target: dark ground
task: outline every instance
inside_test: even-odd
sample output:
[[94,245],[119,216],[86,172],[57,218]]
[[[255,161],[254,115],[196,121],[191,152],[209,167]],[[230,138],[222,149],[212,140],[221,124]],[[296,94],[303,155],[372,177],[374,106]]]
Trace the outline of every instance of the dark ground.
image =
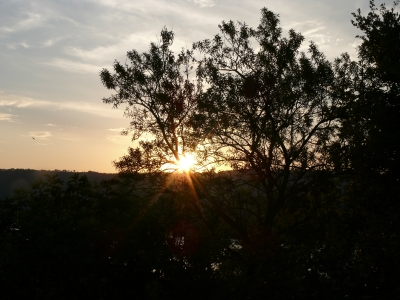
[[90,181],[95,181],[108,180],[114,178],[117,174],[99,173],[90,171],[86,172],[78,172],[64,170],[43,170],[21,169],[0,169],[0,199],[12,196],[15,189],[22,188],[29,190],[32,183],[36,181],[37,179],[42,178],[44,179],[44,175],[47,174],[51,175],[58,174],[59,178],[65,183],[68,181],[70,176],[76,173],[78,173],[81,175],[86,175]]

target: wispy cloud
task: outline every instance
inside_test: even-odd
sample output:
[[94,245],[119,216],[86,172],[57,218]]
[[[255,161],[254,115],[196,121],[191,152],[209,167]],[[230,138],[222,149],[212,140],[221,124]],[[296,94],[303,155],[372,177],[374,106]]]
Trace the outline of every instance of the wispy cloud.
[[109,129],[109,131],[120,132],[124,130],[126,128],[121,127],[119,128],[115,128]]
[[24,14],[28,15],[27,16],[26,18],[10,26],[6,26],[0,27],[0,33],[11,33],[24,30],[29,30],[35,27],[37,27],[41,25],[44,21],[44,19],[42,15],[36,13],[32,13],[28,12]]
[[118,5],[118,1],[116,0],[98,0],[96,1],[103,5],[108,6],[114,7]]
[[319,27],[308,30],[304,32],[303,31],[303,35],[308,36],[313,36],[311,35],[318,31],[325,29],[325,27],[323,26],[319,26]]
[[99,72],[102,68],[102,66],[94,64],[84,63],[82,62],[65,59],[64,59],[57,58],[50,61],[44,61],[42,62],[43,64],[62,69],[66,71],[72,72],[85,73],[99,73]]
[[62,38],[52,38],[54,39],[49,39],[45,41],[42,43],[42,47],[46,48],[49,47],[53,46],[54,45],[60,41],[64,39]]
[[187,0],[187,1],[199,6],[203,8],[204,7],[210,7],[215,6],[215,4],[213,0]]
[[5,92],[0,90],[0,107],[5,106],[10,106],[20,108],[31,106],[42,106],[51,105],[52,103],[48,101],[39,100],[28,97],[6,93]]
[[7,48],[13,50],[20,48],[24,48],[26,49],[31,47],[27,42],[23,41],[24,42],[15,43],[11,43],[7,44]]
[[107,136],[106,139],[114,143],[126,145],[128,142],[130,145],[131,141],[131,137],[128,135],[129,136],[118,135],[114,135],[110,136]]
[[[58,110],[64,110],[62,109],[78,111],[91,114],[107,117],[115,117],[120,118],[123,112],[115,110],[112,110],[111,106],[104,105],[100,102],[97,104],[86,102],[75,102],[71,101],[65,102],[60,103],[41,100],[23,96],[20,95],[8,94],[0,90],[0,107],[33,108],[37,108],[46,107]],[[4,118],[9,117],[15,115],[8,114],[4,114]]]
[[322,21],[316,20],[311,20],[303,22],[292,22],[283,27],[287,30],[293,27],[297,31],[301,33],[305,38],[306,42],[302,44],[300,50],[307,52],[309,45],[309,41],[313,41],[322,49],[332,48],[342,42],[342,39],[338,38],[336,34],[328,31],[326,23]]
[[0,121],[2,121],[15,122],[14,116],[15,117],[17,116],[15,115],[3,113],[0,113]]
[[106,58],[113,57],[116,53],[120,52],[122,48],[117,45],[113,45],[106,47],[100,46],[102,47],[97,47],[89,50],[85,50],[81,48],[75,47],[68,48],[65,52],[69,55],[80,58],[81,60],[86,61],[102,61]]
[[35,138],[36,139],[44,140],[48,140],[48,138],[52,136],[51,132],[49,131],[32,131],[34,132],[29,132],[29,134],[30,136]]
[[57,127],[57,125],[49,123],[44,126]]
[[[70,68],[77,67],[78,70],[83,68],[79,64],[90,65],[95,66],[97,72],[103,67],[108,67],[110,63],[110,58],[114,58],[119,56],[132,48],[132,45],[135,44],[135,48],[141,48],[146,49],[148,45],[148,38],[142,35],[134,34],[129,34],[121,37],[117,40],[112,39],[111,44],[104,46],[93,47],[87,49],[80,47],[71,47],[67,48],[64,52],[68,55],[74,58],[70,60],[76,63],[76,57],[81,61],[75,66],[73,63]],[[51,64],[54,66],[58,66],[64,69],[65,62],[61,61],[56,62]]]

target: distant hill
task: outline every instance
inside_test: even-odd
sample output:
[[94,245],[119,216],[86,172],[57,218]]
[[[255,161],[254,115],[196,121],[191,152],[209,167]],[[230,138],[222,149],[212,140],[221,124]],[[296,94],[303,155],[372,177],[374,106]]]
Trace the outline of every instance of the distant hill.
[[13,191],[18,188],[23,188],[30,189],[30,185],[34,182],[39,178],[44,178],[44,174],[58,175],[62,181],[67,182],[70,176],[76,173],[87,176],[90,181],[95,181],[99,182],[102,180],[108,180],[113,178],[118,174],[103,173],[99,173],[90,171],[86,172],[78,172],[62,170],[52,170],[54,171],[46,170],[18,169],[0,169],[0,199],[3,199],[7,197],[11,197],[13,195]]

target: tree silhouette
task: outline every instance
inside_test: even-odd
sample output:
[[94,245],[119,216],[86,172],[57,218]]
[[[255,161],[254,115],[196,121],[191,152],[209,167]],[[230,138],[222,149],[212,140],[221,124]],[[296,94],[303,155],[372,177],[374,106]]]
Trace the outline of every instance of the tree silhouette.
[[[346,202],[346,212],[338,225],[338,239],[344,240],[347,248],[343,253],[349,253],[348,258],[342,261],[351,262],[348,274],[353,272],[354,283],[349,293],[356,297],[362,294],[374,298],[399,298],[400,292],[395,280],[398,280],[397,270],[400,264],[397,254],[399,247],[396,237],[399,220],[399,172],[400,108],[400,62],[399,58],[400,48],[400,16],[395,10],[400,1],[396,1],[391,9],[387,9],[383,3],[378,9],[370,0],[370,12],[364,17],[359,9],[354,15],[353,25],[362,31],[361,44],[358,48],[359,60],[351,91],[355,97],[348,109],[347,116],[343,121],[341,129],[341,146],[339,152],[343,161],[347,160],[349,167],[348,188]],[[344,271],[338,271],[338,277],[343,277]]]
[[[114,65],[115,73],[111,74],[107,69],[103,69],[100,74],[103,84],[117,93],[102,100],[106,103],[111,103],[115,108],[124,103],[128,104],[124,115],[131,119],[130,126],[123,133],[132,132],[132,140],[138,140],[144,133],[151,134],[150,140],[140,140],[141,149],[149,154],[146,159],[155,163],[155,167],[159,167],[165,163],[179,161],[179,157],[187,151],[193,150],[197,143],[194,135],[190,132],[191,128],[187,125],[196,103],[196,96],[198,92],[198,88],[189,78],[191,55],[190,51],[181,50],[177,58],[170,49],[174,39],[174,33],[164,28],[161,32],[159,43],[151,43],[149,51],[140,55],[135,49],[127,53],[130,64],[122,64],[116,61]],[[153,167],[147,171],[154,171]]]
[[302,35],[290,29],[288,38],[282,37],[278,16],[264,8],[258,29],[253,29],[242,23],[224,22],[220,25],[221,35],[216,35],[213,40],[206,40],[193,45],[206,55],[199,63],[197,71],[198,79],[207,87],[199,101],[199,111],[204,121],[200,127],[209,141],[206,151],[208,155],[214,155],[216,160],[237,170],[251,170],[264,193],[264,209],[258,216],[262,225],[271,228],[276,222],[277,215],[286,207],[300,201],[302,193],[308,192],[305,182],[309,182],[308,173],[318,171],[329,171],[333,169],[326,156],[327,147],[338,139],[338,122],[343,116],[349,100],[338,92],[341,79],[335,70],[341,62],[339,59],[333,67],[326,59],[313,42],[308,48],[309,56],[298,51],[304,39]]

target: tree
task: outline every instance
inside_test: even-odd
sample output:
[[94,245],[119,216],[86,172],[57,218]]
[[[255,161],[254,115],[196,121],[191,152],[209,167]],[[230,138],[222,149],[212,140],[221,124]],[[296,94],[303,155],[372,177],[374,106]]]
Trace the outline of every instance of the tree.
[[[191,51],[182,51],[176,58],[169,48],[172,45],[174,34],[165,28],[161,32],[161,40],[157,43],[151,43],[149,52],[141,55],[134,50],[127,53],[131,64],[122,65],[116,61],[114,65],[114,75],[104,68],[100,75],[103,83],[107,88],[115,90],[116,94],[103,100],[107,103],[111,103],[116,107],[123,103],[129,104],[124,114],[132,119],[130,126],[124,133],[133,132],[133,140],[139,139],[143,133],[151,134],[151,140],[143,140],[139,142],[140,148],[129,150],[129,154],[114,164],[122,171],[129,170],[135,172],[150,172],[159,171],[166,164],[179,162],[181,156],[196,149],[198,142],[197,134],[189,124],[197,118],[193,115],[196,110],[197,100],[197,95],[201,88],[189,81],[190,62],[192,58]],[[217,204],[200,184],[200,187],[222,218],[235,227],[236,225]],[[165,188],[165,183],[161,182],[156,188]]]
[[340,130],[340,147],[336,150],[348,161],[347,194],[345,201],[346,209],[337,226],[339,234],[336,241],[340,240],[347,249],[348,257],[340,260],[349,266],[346,272],[339,270],[336,278],[351,277],[354,283],[347,293],[359,298],[361,294],[372,298],[399,298],[400,292],[396,283],[398,279],[397,271],[400,263],[397,255],[399,247],[396,237],[399,220],[399,174],[400,106],[400,38],[400,16],[396,10],[399,0],[389,9],[383,4],[378,8],[370,0],[370,12],[366,15],[362,15],[360,10],[354,14],[352,24],[363,32],[359,37],[362,41],[358,49],[358,58],[357,71],[349,76],[354,79],[350,89],[354,96],[347,110],[347,116],[343,119]]
[[303,205],[301,198],[312,188],[311,177],[307,177],[311,172],[332,171],[334,167],[327,158],[329,146],[337,140],[339,120],[345,115],[345,110],[350,100],[343,86],[350,84],[337,74],[338,69],[351,67],[348,56],[344,55],[332,65],[312,42],[308,48],[309,56],[299,51],[300,46],[304,39],[302,35],[290,29],[288,38],[282,36],[278,16],[264,8],[258,29],[249,28],[245,23],[223,22],[220,26],[221,34],[216,36],[211,40],[195,43],[194,47],[206,56],[198,63],[197,76],[203,86],[208,87],[200,97],[198,107],[204,121],[201,127],[208,144],[205,150],[219,161],[237,170],[252,170],[265,194],[264,201],[264,209],[258,216],[261,224],[270,230],[276,224],[281,212],[285,211],[287,223],[287,207]]
[[[146,154],[147,171],[153,171],[167,163],[174,163],[180,159],[180,155],[184,155],[187,151],[193,151],[196,144],[196,136],[188,125],[191,115],[196,104],[196,96],[199,88],[189,79],[191,52],[182,50],[176,58],[169,47],[173,44],[174,33],[164,28],[161,32],[159,43],[151,43],[149,52],[141,54],[134,50],[127,53],[130,65],[126,63],[123,65],[117,61],[114,64],[114,75],[106,69],[101,70],[100,76],[103,83],[107,88],[117,92],[110,97],[102,99],[106,103],[110,103],[117,107],[124,103],[128,104],[124,116],[131,118],[130,126],[122,133],[127,134],[132,131],[132,139],[137,140],[145,133],[152,135],[149,139],[140,141],[141,148]],[[156,165],[150,167],[150,161]]]
[[[222,36],[218,35],[213,40],[196,43],[194,47],[207,56],[199,62],[197,72],[198,86],[188,80],[188,62],[193,58],[193,51],[182,52],[176,60],[169,48],[173,39],[173,33],[163,29],[159,44],[151,44],[149,53],[139,54],[135,51],[127,52],[131,65],[114,64],[114,75],[105,69],[100,74],[106,88],[117,90],[117,94],[103,100],[116,106],[125,102],[129,104],[127,115],[133,118],[130,129],[134,131],[133,139],[137,139],[142,132],[149,132],[157,137],[151,142],[141,142],[142,147],[156,152],[157,159],[161,162],[172,155],[179,161],[180,149],[184,150],[189,145],[192,151],[196,150],[204,160],[211,157],[215,163],[229,164],[236,169],[253,169],[267,194],[268,210],[263,213],[264,223],[270,223],[290,196],[289,188],[310,170],[328,168],[323,156],[324,148],[336,131],[336,121],[341,114],[346,103],[343,98],[335,98],[332,94],[334,75],[331,65],[313,43],[309,47],[310,59],[298,50],[304,38],[293,30],[289,31],[289,38],[282,38],[278,16],[263,8],[260,26],[255,31],[244,24],[224,23],[220,26]],[[251,38],[261,47],[257,54],[251,46]],[[292,170],[297,170],[295,179]]]

